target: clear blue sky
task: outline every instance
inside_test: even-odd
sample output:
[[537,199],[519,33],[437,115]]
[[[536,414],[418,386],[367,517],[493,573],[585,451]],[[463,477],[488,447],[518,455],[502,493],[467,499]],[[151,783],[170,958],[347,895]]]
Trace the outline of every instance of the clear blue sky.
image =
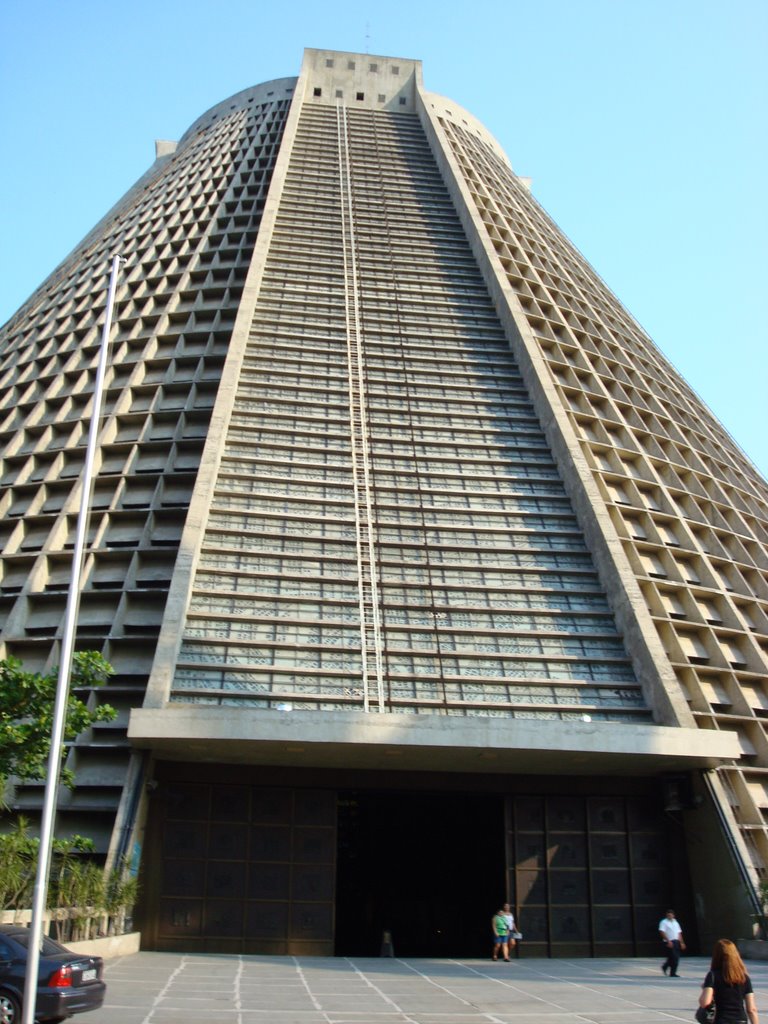
[[248,85],[298,73],[305,45],[422,59],[426,88],[449,96],[477,116],[497,136],[518,173],[532,177],[535,195],[764,473],[768,473],[768,331],[765,317],[768,225],[766,112],[768,108],[768,0],[498,0],[361,0],[274,2],[267,0],[137,0],[116,5],[94,0],[2,0],[0,7],[0,148],[0,323],[4,322],[152,162],[154,138],[176,139],[202,111]]

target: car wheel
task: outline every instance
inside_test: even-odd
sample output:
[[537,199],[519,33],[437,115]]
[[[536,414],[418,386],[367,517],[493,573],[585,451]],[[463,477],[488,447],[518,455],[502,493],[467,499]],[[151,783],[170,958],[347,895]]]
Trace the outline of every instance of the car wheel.
[[21,1017],[21,1007],[19,1001],[15,996],[8,992],[0,992],[0,1024],[19,1024]]

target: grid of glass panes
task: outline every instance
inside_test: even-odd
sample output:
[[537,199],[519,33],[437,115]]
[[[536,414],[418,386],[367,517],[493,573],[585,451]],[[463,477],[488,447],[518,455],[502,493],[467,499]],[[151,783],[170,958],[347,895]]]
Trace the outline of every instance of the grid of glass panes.
[[[368,111],[349,111],[356,268],[359,280],[379,589],[381,596],[387,709],[394,712],[651,720],[537,419],[416,117]],[[173,684],[173,700],[331,709],[361,707],[361,637],[353,492],[336,109],[314,104],[302,113],[229,427]]]

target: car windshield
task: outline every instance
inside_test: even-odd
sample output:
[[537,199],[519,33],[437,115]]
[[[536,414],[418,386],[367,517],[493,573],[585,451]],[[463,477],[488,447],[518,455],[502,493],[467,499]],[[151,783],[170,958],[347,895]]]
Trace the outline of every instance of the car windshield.
[[[54,956],[68,951],[63,947],[53,940],[43,935],[41,949],[42,956]],[[26,931],[12,933],[12,938],[22,946],[28,949],[30,932]]]

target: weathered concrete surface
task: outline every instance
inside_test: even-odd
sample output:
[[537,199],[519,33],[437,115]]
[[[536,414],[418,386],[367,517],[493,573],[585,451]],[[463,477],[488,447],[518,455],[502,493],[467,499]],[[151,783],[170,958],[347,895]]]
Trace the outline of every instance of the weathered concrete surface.
[[141,932],[133,932],[117,936],[108,936],[75,942],[66,942],[67,949],[85,954],[100,956],[106,959],[113,959],[138,953],[140,948]]
[[716,765],[721,758],[739,758],[739,749],[736,733],[656,726],[577,721],[504,719],[477,717],[380,715],[373,713],[322,714],[310,711],[283,711],[173,704],[164,707],[132,710],[128,736],[135,746],[151,748],[158,756],[190,760],[299,766],[381,768],[400,770],[504,771],[638,774]]

